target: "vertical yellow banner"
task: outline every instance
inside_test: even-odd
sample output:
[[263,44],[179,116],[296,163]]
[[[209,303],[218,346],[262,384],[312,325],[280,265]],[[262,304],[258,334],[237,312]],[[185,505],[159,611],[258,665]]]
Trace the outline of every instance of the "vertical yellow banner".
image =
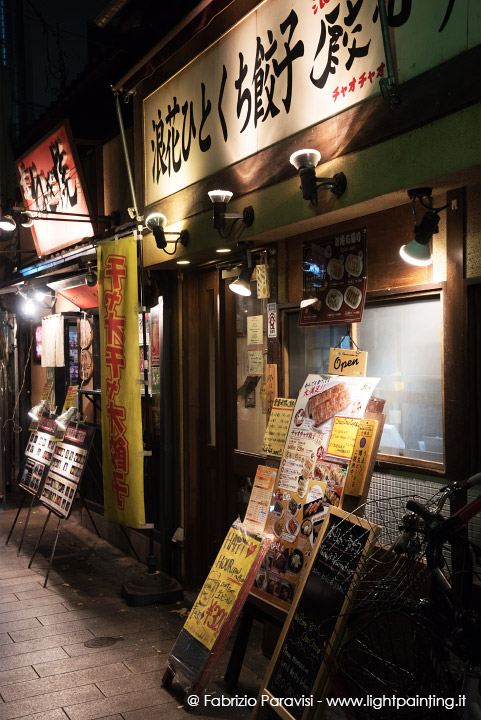
[[103,478],[105,518],[137,529],[145,522],[145,514],[143,488],[143,459],[139,452],[143,450],[140,388],[137,382],[140,376],[138,326],[137,250],[135,237],[129,236],[115,241],[103,242],[97,247],[98,263],[99,324],[100,328]]

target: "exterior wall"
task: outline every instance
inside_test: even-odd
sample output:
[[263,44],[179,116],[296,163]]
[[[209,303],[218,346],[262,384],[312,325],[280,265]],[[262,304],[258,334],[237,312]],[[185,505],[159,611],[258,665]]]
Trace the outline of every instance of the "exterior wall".
[[481,185],[478,184],[468,188],[467,195],[468,208],[466,238],[465,263],[465,276],[468,278],[481,277]]
[[[297,176],[233,200],[229,204],[229,211],[240,211],[247,205],[254,206],[255,218],[253,225],[242,232],[242,239],[262,242],[278,240],[382,209],[405,204],[407,200],[407,188],[432,185],[436,197],[451,188],[461,186],[479,178],[479,166],[481,162],[481,138],[478,129],[481,125],[481,106],[476,105],[410,132],[319,166],[316,173],[320,176],[331,176],[342,169],[347,178],[347,190],[339,200],[323,189],[319,190],[319,204],[316,209],[302,199]],[[213,251],[220,241],[212,223],[212,212],[210,208],[205,211],[173,225],[173,229],[189,228],[190,244],[186,255],[194,260],[200,254]],[[170,261],[168,257],[156,247],[153,237],[150,233],[144,239],[144,261],[146,267]],[[436,260],[436,272],[443,276],[442,262],[438,256]],[[290,162],[286,153],[285,162]]]

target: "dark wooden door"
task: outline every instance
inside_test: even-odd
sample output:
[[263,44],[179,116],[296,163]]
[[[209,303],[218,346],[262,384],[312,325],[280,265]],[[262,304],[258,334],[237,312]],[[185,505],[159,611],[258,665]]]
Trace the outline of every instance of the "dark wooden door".
[[194,586],[202,583],[222,543],[229,526],[235,519],[235,491],[226,462],[228,437],[232,434],[231,420],[232,391],[227,388],[226,376],[225,298],[218,270],[210,270],[185,277],[183,297],[184,397],[184,482],[185,491],[184,502],[186,535],[185,542],[185,573],[187,584]]

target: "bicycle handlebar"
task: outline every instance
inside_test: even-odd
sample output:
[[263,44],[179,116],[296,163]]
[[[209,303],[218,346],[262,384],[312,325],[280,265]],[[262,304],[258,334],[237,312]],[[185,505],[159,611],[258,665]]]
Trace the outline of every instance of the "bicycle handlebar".
[[408,500],[406,504],[406,509],[413,512],[424,520],[427,521],[432,517],[433,513],[429,510],[421,503],[415,500]]

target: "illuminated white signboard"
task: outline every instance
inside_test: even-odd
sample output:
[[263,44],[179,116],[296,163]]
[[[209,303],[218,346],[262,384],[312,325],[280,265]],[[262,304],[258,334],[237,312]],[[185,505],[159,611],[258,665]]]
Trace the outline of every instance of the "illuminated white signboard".
[[[267,0],[257,10],[249,15],[183,70],[144,100],[144,147],[146,206],[151,204],[211,174],[379,93],[379,80],[387,75],[377,0],[306,0],[294,2]],[[416,2],[400,1],[387,4],[388,20],[395,38],[394,45],[400,83],[464,51],[479,41],[480,27],[468,38],[469,17],[475,20],[476,9],[474,0],[458,0],[454,3],[427,0]]]

